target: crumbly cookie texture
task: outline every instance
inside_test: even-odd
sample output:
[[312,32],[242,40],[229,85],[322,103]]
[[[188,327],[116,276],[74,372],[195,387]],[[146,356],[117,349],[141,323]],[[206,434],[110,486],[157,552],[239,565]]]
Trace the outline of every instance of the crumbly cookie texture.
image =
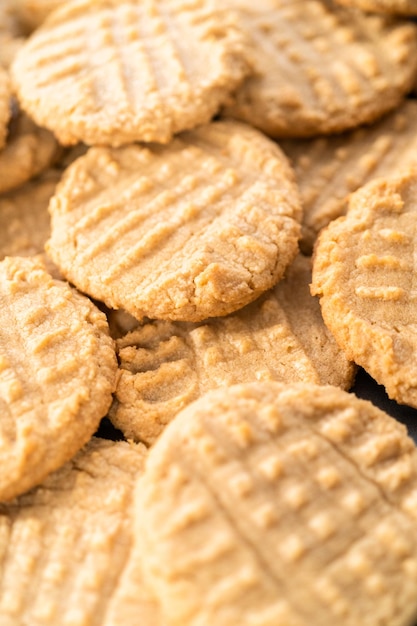
[[347,215],[334,221],[320,234],[315,252],[313,272],[312,293],[319,295],[324,320],[346,355],[367,370],[373,378],[385,387],[389,396],[398,402],[417,407],[417,346],[415,293],[415,245],[417,216],[417,170],[414,169],[398,178],[373,180],[351,196]]
[[363,126],[345,134],[303,140],[289,139],[280,141],[280,146],[289,158],[295,170],[304,212],[300,245],[303,252],[311,254],[317,235],[330,221],[339,217],[347,211],[348,195],[374,178],[400,174],[411,165],[417,163],[417,102],[409,98],[393,112],[371,126]]
[[251,302],[277,282],[297,253],[300,232],[301,210],[293,172],[279,147],[256,130],[240,123],[230,121],[212,123],[182,134],[168,145],[144,147],[135,144],[116,149],[94,147],[67,169],[50,204],[51,220],[51,237],[47,245],[48,253],[67,279],[84,292],[113,308],[123,308],[134,316],[185,321],[199,321],[209,317],[226,315]]
[[360,8],[365,11],[371,11],[407,16],[417,16],[417,5],[415,0],[335,0],[340,4],[347,6]]
[[250,70],[246,57],[246,40],[237,26],[234,14],[217,0],[146,0],[142,3],[135,0],[78,0],[63,4],[61,9],[53,12],[45,23],[30,38],[15,59],[12,67],[15,89],[22,105],[38,124],[52,130],[62,144],[67,145],[82,141],[88,144],[101,144],[117,146],[135,141],[168,143],[174,134],[207,122],[215,115],[230,93]]
[[397,106],[412,86],[417,69],[417,26],[411,22],[390,21],[380,16],[373,16],[342,7],[328,0],[261,0],[255,3],[244,0],[228,0],[229,6],[240,11],[243,27],[252,39],[254,74],[248,77],[237,91],[234,99],[224,110],[224,114],[249,122],[273,137],[305,137],[342,131],[373,120]]
[[24,114],[19,114],[16,119],[12,119],[6,145],[0,153],[0,195],[18,187],[39,174],[52,164],[59,154],[59,148],[54,135],[47,130],[39,127],[29,118]]
[[0,413],[0,455],[2,462],[0,481],[0,501],[8,500],[39,484],[48,474],[68,461],[95,432],[101,419],[107,412],[115,386],[117,367],[113,342],[109,336],[106,317],[89,300],[65,283],[53,279],[37,259],[18,257],[8,257],[0,263]]
[[116,343],[120,371],[114,400],[109,416],[113,423],[129,439],[153,443],[165,426],[179,411],[209,390],[222,386],[257,380],[276,380],[289,383],[302,381],[337,385],[349,390],[356,368],[348,361],[323,322],[318,301],[310,295],[309,286],[311,280],[310,259],[299,255],[286,273],[286,278],[256,301],[233,314],[199,323],[187,323],[160,321],[149,321],[119,339]]
[[[132,524],[134,487],[138,476],[142,473],[147,450],[142,446],[93,438],[73,459],[51,475],[38,487],[6,504],[0,504],[0,555],[2,566],[0,586],[0,613],[2,626],[14,626],[26,624],[33,626],[67,626],[71,625],[102,626],[119,583],[120,577],[129,558],[133,542]],[[154,621],[143,622],[154,626]]]
[[142,563],[146,579],[158,599],[165,621],[171,626],[207,624],[222,626],[284,624],[294,626],[341,623],[347,626],[389,624],[409,626],[417,616],[417,541],[416,537],[417,451],[403,426],[371,404],[339,389],[308,384],[284,385],[275,382],[255,383],[215,390],[191,405],[173,420],[150,451],[136,500],[136,537],[142,548]]

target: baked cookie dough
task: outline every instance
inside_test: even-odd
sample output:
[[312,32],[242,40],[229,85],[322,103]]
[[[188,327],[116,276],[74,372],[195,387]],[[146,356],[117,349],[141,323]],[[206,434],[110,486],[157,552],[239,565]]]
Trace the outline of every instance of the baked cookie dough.
[[230,93],[250,70],[246,57],[246,40],[237,26],[234,14],[218,0],[191,2],[187,0],[77,0],[66,4],[52,13],[44,24],[27,41],[14,60],[12,67],[15,88],[21,105],[39,125],[51,129],[64,146],[79,142],[117,146],[136,141],[168,143],[174,134],[207,122],[215,115]]
[[[0,504],[0,558],[1,562],[0,595],[1,626],[29,625],[34,626],[68,626],[72,625],[95,626],[102,625],[110,612],[112,601],[121,611],[125,610],[124,604],[117,601],[120,578],[129,560],[134,540],[132,529],[134,487],[138,476],[142,473],[146,454],[145,447],[94,438],[70,461],[43,481],[40,486],[6,504]],[[140,584],[137,580],[136,609],[140,607],[138,596],[141,590]],[[117,626],[131,626],[135,622],[119,621]],[[149,620],[142,623],[157,626],[149,613]],[[116,625],[116,621],[106,621],[107,626]]]
[[200,321],[209,317],[226,315],[249,303],[277,283],[297,253],[300,232],[301,210],[293,172],[278,146],[256,130],[236,121],[212,123],[182,134],[166,146],[153,145],[146,147],[134,144],[117,149],[93,147],[67,169],[50,203],[51,221],[51,237],[47,245],[47,252],[66,278],[84,292],[114,309],[122,308],[137,318],[167,319],[183,321]]
[[237,90],[234,99],[224,110],[224,114],[246,121],[273,137],[304,137],[339,132],[376,119],[397,106],[411,88],[417,71],[417,25],[411,22],[392,20],[379,16],[372,16],[340,6],[329,0],[260,0],[256,2],[249,0],[228,0],[229,7],[240,11],[242,26],[252,41],[252,61],[254,71]]
[[302,626],[338,624],[345,626],[392,624],[410,626],[417,618],[417,533],[417,451],[404,426],[371,404],[337,388],[305,384],[284,385],[276,382],[256,383],[217,389],[189,406],[171,422],[151,449],[137,490],[135,534],[142,549],[142,564],[146,581],[159,602],[164,619],[169,626],[195,626],[202,624],[221,626],[281,625]]
[[0,455],[2,467],[0,478],[0,501],[9,500],[38,484],[49,474],[70,459],[92,436],[109,407],[116,380],[117,366],[113,342],[109,336],[106,318],[90,300],[65,283],[51,278],[40,261],[31,258],[7,257],[0,264]]
[[346,133],[330,136],[323,136],[313,139],[290,139],[281,141],[280,146],[288,157],[295,171],[303,208],[302,236],[300,246],[304,253],[311,254],[318,233],[334,219],[346,213],[349,195],[374,178],[400,174],[411,165],[417,163],[417,102],[413,99],[408,99],[394,111],[370,126],[363,126]]
[[228,316],[199,323],[186,323],[149,320],[117,340],[116,345],[119,367],[118,383],[109,416],[115,426],[123,432],[126,438],[153,443],[165,426],[179,411],[211,389],[232,384],[260,380],[277,380],[283,382],[309,382],[337,385],[347,390],[351,387],[356,369],[346,358],[323,322],[318,299],[311,296],[309,286],[311,279],[310,259],[299,255],[287,270],[285,279],[253,303]]
[[401,176],[372,181],[351,195],[347,215],[330,223],[321,233],[315,249],[313,270],[312,293],[319,296],[324,321],[347,356],[361,366],[380,384],[385,386],[388,396],[400,403],[417,407],[417,346],[416,269],[415,244],[417,228],[417,170],[413,169]]

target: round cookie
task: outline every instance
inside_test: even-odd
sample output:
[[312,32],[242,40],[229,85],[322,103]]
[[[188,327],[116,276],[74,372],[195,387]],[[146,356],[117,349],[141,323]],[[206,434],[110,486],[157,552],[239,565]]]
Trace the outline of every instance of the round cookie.
[[145,471],[137,486],[135,535],[142,546],[142,564],[147,583],[160,603],[162,614],[169,626],[219,625],[304,626],[338,624],[345,626],[393,624],[397,626],[410,626],[417,617],[416,585],[417,581],[417,451],[404,426],[371,404],[337,388],[305,384],[284,385],[276,382],[259,382],[216,390],[186,408],[166,429],[149,453]]
[[338,3],[346,6],[357,7],[365,11],[385,12],[387,13],[408,16],[417,15],[417,4],[415,0],[336,0]]
[[254,300],[278,281],[297,253],[300,230],[301,210],[293,173],[279,147],[257,131],[240,123],[230,121],[212,123],[182,134],[167,146],[127,146],[117,149],[94,147],[67,169],[50,204],[51,220],[51,237],[47,245],[47,252],[66,278],[82,291],[103,302],[110,308],[122,308],[137,318],[165,319],[195,321],[230,313]]
[[32,120],[22,113],[17,116],[10,125],[6,146],[0,153],[0,195],[21,185],[30,179],[38,175],[50,165],[58,155],[59,147],[52,133],[45,129],[37,126]]
[[[39,626],[67,626],[71,625],[96,626],[103,624],[113,603],[123,612],[125,603],[118,601],[120,580],[129,561],[134,541],[132,529],[134,487],[138,476],[142,473],[146,454],[146,448],[123,442],[112,442],[94,438],[72,460],[50,476],[37,488],[7,504],[0,504],[0,559],[2,563],[0,585],[0,613],[2,626],[24,625]],[[148,609],[147,603],[141,607],[138,596],[145,593],[137,579],[136,609]],[[153,613],[142,623],[154,626]],[[118,626],[132,626],[133,622],[119,620]]]
[[372,181],[351,195],[347,215],[334,221],[319,235],[315,251],[313,271],[312,293],[319,296],[324,321],[347,356],[361,366],[380,384],[384,385],[389,397],[401,403],[417,407],[417,321],[415,283],[415,246],[417,222],[417,170],[415,169],[395,178]]
[[215,0],[192,2],[185,0],[98,0],[92,3],[88,0],[79,0],[62,5],[33,35],[16,57],[12,69],[15,87],[22,106],[38,124],[52,130],[64,146],[79,142],[117,146],[135,141],[168,143],[174,134],[207,122],[215,115],[230,93],[242,80],[249,69],[244,57],[246,42],[236,26],[234,15]]
[[109,413],[110,420],[129,439],[153,443],[165,426],[179,411],[211,389],[232,384],[260,380],[275,380],[283,382],[311,382],[337,385],[346,389],[351,387],[355,371],[353,364],[348,361],[323,322],[318,301],[310,295],[309,285],[311,278],[310,259],[299,255],[287,270],[285,279],[253,303],[228,316],[197,323],[149,321],[117,340],[116,344],[119,366],[119,375],[113,404]]
[[0,482],[0,501],[8,500],[38,484],[51,472],[69,460],[93,434],[110,406],[117,370],[113,341],[109,336],[106,318],[88,299],[63,282],[53,279],[38,260],[19,257],[7,257],[0,264],[0,456],[2,463]]
[[254,75],[249,76],[237,90],[234,99],[224,108],[224,114],[246,121],[273,137],[304,137],[339,132],[376,119],[397,106],[412,86],[417,69],[417,25],[410,22],[391,21],[379,16],[371,16],[339,6],[328,0],[286,0],[261,0],[255,3],[244,0],[228,0],[229,7],[240,10],[242,26],[252,40]]
[[332,220],[346,213],[348,195],[375,177],[393,176],[401,173],[412,164],[417,162],[417,101],[408,98],[400,107],[371,126],[363,126],[348,133],[312,139],[289,139],[280,141],[280,146],[289,158],[295,171],[303,209],[302,235],[300,246],[304,253],[311,254],[315,241],[320,230]]
[[8,131],[8,125],[11,115],[11,86],[8,72],[0,67],[0,150],[4,148]]

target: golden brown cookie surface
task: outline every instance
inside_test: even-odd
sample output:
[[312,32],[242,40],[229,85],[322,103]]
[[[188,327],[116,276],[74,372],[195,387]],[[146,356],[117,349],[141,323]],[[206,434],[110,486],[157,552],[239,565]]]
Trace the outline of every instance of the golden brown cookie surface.
[[286,273],[286,278],[256,301],[231,315],[193,324],[148,321],[116,342],[120,371],[113,405],[109,417],[127,438],[152,443],[179,411],[211,389],[232,384],[260,380],[276,380],[287,383],[305,381],[327,384],[334,384],[347,389],[351,386],[355,368],[347,360],[323,322],[318,301],[310,295],[309,286],[311,280],[310,259],[298,256]]
[[100,626],[105,618],[109,604],[118,586],[120,577],[128,560],[133,543],[132,528],[132,505],[134,485],[143,468],[146,452],[145,447],[93,438],[73,459],[47,478],[39,487],[7,504],[0,504],[0,556],[1,560],[0,599],[1,626],[14,626],[26,624],[33,626],[67,626],[77,624],[85,626]]
[[360,623],[410,625],[417,614],[415,591],[417,576],[417,555],[415,497],[417,485],[417,452],[404,427],[375,407],[339,389],[306,384],[286,385],[271,382],[240,385],[211,392],[177,416],[149,453],[147,465],[137,493],[137,537],[143,548],[143,566],[148,582],[157,597],[168,625],[215,623],[220,626],[289,624],[299,626],[339,623],[350,626]]
[[320,230],[333,220],[345,213],[349,194],[356,190],[373,178],[401,174],[404,169],[417,162],[417,104],[415,100],[408,99],[392,113],[370,126],[364,126],[345,134],[302,140],[281,140],[280,145],[290,160],[295,170],[304,212],[303,217],[301,247],[305,253],[311,253],[315,241]]
[[389,396],[401,403],[417,407],[417,357],[415,267],[415,243],[417,228],[417,170],[412,170],[406,174],[390,179],[378,179],[367,184],[351,196],[347,215],[331,223],[319,236],[314,258],[312,292],[319,296],[324,320],[347,356],[366,369],[371,376],[385,387]]
[[215,0],[188,2],[184,0],[147,0],[140,2],[133,0],[99,0],[92,3],[87,0],[79,0],[66,4],[51,14],[46,23],[38,29],[19,53],[13,64],[13,75],[17,93],[22,105],[39,125],[51,128],[63,145],[79,142],[117,146],[135,141],[152,141],[167,143],[175,133],[208,122],[248,71],[247,63],[244,58],[245,42],[235,23],[234,17]]
[[106,318],[90,301],[63,282],[52,279],[38,260],[19,257],[8,257],[0,263],[0,415],[0,453],[3,469],[0,479],[0,501],[10,499],[42,481],[49,473],[62,465],[76,453],[95,431],[110,405],[117,367],[113,343],[109,336]]
[[137,317],[194,321],[227,314],[250,302],[277,282],[297,252],[301,212],[292,170],[279,148],[259,132],[238,122],[216,122],[182,134],[167,146],[144,147],[132,145],[118,149],[94,148],[68,168],[50,205],[52,235],[47,245],[48,253],[67,278],[80,289],[112,308],[122,308]]
[[229,0],[229,6],[240,9],[242,22],[252,40],[252,50],[255,73],[247,78],[237,91],[235,100],[225,108],[225,113],[250,123],[274,137],[306,137],[324,133],[334,133],[371,121],[397,106],[412,85],[416,70],[417,26],[410,22],[389,21],[379,16],[372,16],[342,7],[328,0],[285,0],[261,0],[255,3],[244,0]]

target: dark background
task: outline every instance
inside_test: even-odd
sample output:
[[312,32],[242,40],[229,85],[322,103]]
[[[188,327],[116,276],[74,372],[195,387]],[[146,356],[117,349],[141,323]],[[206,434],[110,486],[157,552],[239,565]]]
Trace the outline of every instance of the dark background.
[[383,386],[379,385],[363,370],[359,369],[356,378],[355,384],[352,390],[358,397],[371,401],[375,405],[407,426],[410,435],[417,444],[417,410],[408,406],[398,404],[394,401],[389,399]]

